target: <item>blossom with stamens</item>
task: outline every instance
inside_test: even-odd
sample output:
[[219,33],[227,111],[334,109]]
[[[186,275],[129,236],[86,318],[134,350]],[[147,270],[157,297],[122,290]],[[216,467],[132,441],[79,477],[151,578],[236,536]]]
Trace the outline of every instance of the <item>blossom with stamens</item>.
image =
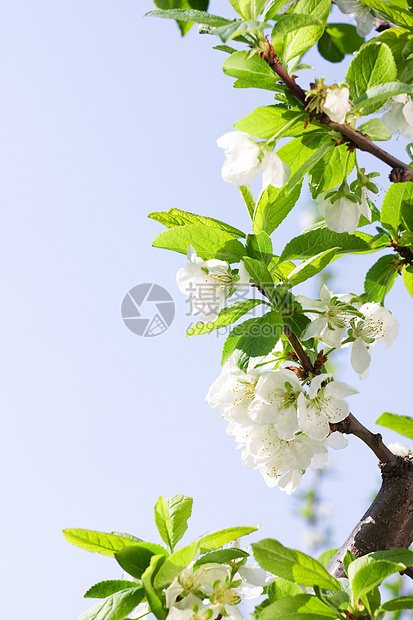
[[308,397],[301,393],[298,398],[298,411],[300,428],[309,437],[315,440],[321,441],[327,438],[330,432],[329,424],[339,422],[345,419],[350,412],[348,403],[342,398],[358,393],[358,390],[346,383],[339,381],[330,381],[332,374],[324,373],[313,378],[310,385]]
[[179,290],[183,293],[191,296],[191,304],[190,313],[195,314],[199,312],[200,318],[204,323],[214,322],[217,318],[231,289],[248,289],[250,277],[242,261],[241,261],[238,275],[233,274],[227,262],[215,259],[204,260],[198,256],[194,249],[190,244],[187,256],[190,263],[178,270],[176,278]]
[[[301,337],[304,341],[314,337],[319,338],[326,344],[335,348],[339,348],[344,337],[348,326],[352,317],[359,315],[359,312],[349,304],[352,297],[351,295],[334,295],[324,284],[320,293],[320,301],[310,299],[304,296],[297,296],[296,299],[302,305],[304,313],[311,321],[304,330]],[[310,312],[314,310],[317,312]]]
[[386,107],[391,107],[382,117],[382,122],[394,133],[398,133],[410,142],[413,142],[413,101],[411,97],[406,94],[402,94],[391,97]]
[[297,413],[297,399],[299,394],[304,391],[297,377],[291,370],[285,369],[279,369],[274,371],[264,372],[259,379],[255,389],[255,398],[249,409],[250,417],[252,421],[258,424],[273,424],[280,439],[287,440],[292,440],[299,429]]
[[349,338],[353,342],[351,356],[351,363],[355,371],[359,373],[361,379],[367,378],[371,359],[371,354],[370,347],[379,342],[386,348],[392,345],[397,337],[399,324],[389,311],[378,303],[367,303],[361,306],[360,312],[365,318],[356,318],[351,321],[351,329],[349,329]]
[[349,90],[346,86],[342,88],[327,88],[325,92],[325,96],[320,106],[321,110],[333,121],[339,123],[344,123],[346,118],[347,113],[351,111],[351,104],[349,100]]

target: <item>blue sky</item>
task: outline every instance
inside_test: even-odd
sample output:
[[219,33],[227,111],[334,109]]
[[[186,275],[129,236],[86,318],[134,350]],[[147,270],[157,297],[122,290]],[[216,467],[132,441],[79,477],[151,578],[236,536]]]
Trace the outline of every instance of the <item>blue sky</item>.
[[[219,176],[224,157],[215,140],[256,106],[271,104],[271,92],[232,89],[232,80],[221,72],[224,54],[211,50],[212,39],[192,33],[182,41],[174,23],[142,17],[152,2],[69,1],[23,0],[3,6],[0,42],[2,97],[1,143],[2,195],[1,359],[3,428],[1,495],[3,499],[2,557],[3,611],[5,617],[28,615],[33,620],[72,620],[90,605],[81,596],[92,583],[121,575],[114,561],[70,546],[60,533],[66,527],[127,531],[147,540],[157,540],[152,510],[158,496],[181,493],[195,497],[194,512],[187,537],[230,525],[262,524],[259,536],[274,536],[289,546],[299,544],[303,523],[294,516],[297,501],[266,485],[258,473],[243,468],[232,438],[226,436],[224,423],[203,400],[218,371],[222,337],[184,338],[189,322],[185,301],[175,285],[175,272],[186,262],[183,256],[151,248],[151,242],[163,227],[146,217],[148,212],[176,207],[220,218],[248,231],[248,218],[236,189],[225,184]],[[354,414],[371,427],[382,410],[410,414],[411,399],[405,396],[411,380],[408,355],[413,343],[409,322],[413,302],[398,281],[386,304],[401,322],[399,339],[390,350],[375,347],[370,379],[361,383],[349,365],[347,352],[341,355],[340,378],[357,386],[362,392],[352,400]],[[327,479],[323,494],[335,502],[335,543],[340,544],[361,516],[380,480],[375,458],[353,437],[347,450],[331,455],[336,474]],[[170,290],[176,304],[176,318],[167,332],[156,338],[140,338],[127,330],[120,317],[121,300],[130,288],[142,282],[156,282]],[[337,265],[335,291],[361,290],[364,273],[375,259],[367,256],[360,261],[343,259]],[[275,247],[282,248],[288,237],[302,230],[300,216],[292,213],[273,238]],[[343,78],[344,67],[320,62],[315,55],[307,60],[332,82]],[[386,188],[388,170],[366,156],[364,164],[383,173],[379,183]],[[405,160],[402,138],[391,147]],[[317,74],[310,70],[299,78],[303,86]],[[219,14],[221,2],[211,2],[211,11]],[[299,292],[317,294],[309,286]],[[388,442],[397,437],[385,431]]]

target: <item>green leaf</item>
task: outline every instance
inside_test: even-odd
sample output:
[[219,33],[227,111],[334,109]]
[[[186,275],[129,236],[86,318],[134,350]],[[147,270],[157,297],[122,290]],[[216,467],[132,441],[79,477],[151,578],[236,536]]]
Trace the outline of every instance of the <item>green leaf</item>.
[[228,549],[213,551],[208,553],[204,555],[195,562],[194,568],[198,568],[200,566],[204,564],[210,563],[214,563],[227,564],[235,560],[244,558],[249,557],[248,553],[242,550],[237,548]]
[[126,546],[137,544],[129,538],[116,535],[93,531],[80,529],[63,529],[63,534],[68,542],[81,548],[91,552],[95,552],[112,557],[115,557],[115,553]]
[[382,0],[359,0],[366,6],[368,6],[376,10],[384,19],[389,21],[393,24],[406,27],[413,29],[413,16],[411,12],[405,9],[397,7],[389,3]]
[[334,259],[337,248],[332,248],[321,253],[304,261],[293,270],[285,281],[285,285],[290,288],[312,277],[321,271]]
[[384,560],[376,560],[368,556],[363,556],[350,564],[348,570],[352,590],[353,602],[355,603],[368,592],[381,583],[384,579],[397,572],[404,570],[407,566],[403,564]]
[[317,559],[317,561],[323,565],[326,569],[330,562],[339,550],[338,548],[330,548],[332,549],[327,549],[321,553]]
[[98,583],[93,586],[85,593],[84,598],[105,598],[122,590],[135,589],[137,585],[130,581],[124,580],[107,580]]
[[144,542],[143,540],[131,534],[125,533],[124,532],[112,531],[111,534],[116,536],[128,539],[135,543],[139,543]]
[[361,114],[370,114],[382,106],[390,98],[404,93],[413,94],[413,88],[408,84],[397,82],[390,82],[385,84],[375,86],[362,93],[354,102],[354,109],[363,113]]
[[[373,42],[368,45],[364,46],[352,61],[346,74],[346,81],[349,85],[350,93],[350,99],[356,100],[363,95],[370,89],[388,82],[392,82],[396,80],[397,76],[397,70],[391,50],[386,44]],[[368,102],[370,103],[363,108],[365,114],[369,114],[375,111],[380,107],[381,103]]]
[[153,246],[186,254],[190,244],[194,248],[198,255],[205,260],[213,258],[229,262],[239,262],[245,253],[245,249],[243,245],[230,234],[223,231],[201,225],[186,225],[173,228],[165,231],[158,236],[153,242]]
[[380,415],[375,423],[384,427],[397,432],[404,436],[408,437],[413,439],[413,418],[408,416],[407,416],[386,412]]
[[[283,317],[284,322],[293,332],[301,340],[301,336],[308,324],[310,323],[310,319],[303,314],[299,313],[295,313],[288,316]],[[312,339],[309,340],[312,342]]]
[[258,530],[258,526],[252,526],[250,527],[233,527],[208,533],[197,539],[201,553],[202,553],[219,549],[224,545],[235,540]]
[[221,360],[221,365],[223,365],[234,352],[236,348],[238,342],[243,334],[247,333],[249,328],[253,325],[256,319],[255,318],[251,318],[234,327],[226,339],[224,343]]
[[413,297],[413,269],[410,267],[404,266],[403,269],[403,280],[406,287],[411,296]]
[[395,611],[403,609],[413,609],[413,595],[401,597],[387,601],[383,604],[381,608],[386,611]]
[[156,589],[160,589],[166,587],[183,570],[193,561],[198,551],[199,545],[198,541],[195,541],[187,546],[176,551],[170,555],[162,565],[156,575],[153,584]]
[[271,582],[268,588],[268,596],[271,603],[282,598],[294,596],[303,594],[303,589],[298,585],[288,580],[282,578],[278,578]]
[[335,147],[331,145],[331,140],[326,139],[308,159],[303,163],[301,167],[292,174],[288,182],[285,190],[287,195],[291,192],[294,187],[301,181],[305,174],[309,173],[314,167],[326,154],[329,151]]
[[358,127],[357,130],[369,136],[372,141],[385,141],[391,139],[392,135],[390,131],[379,118],[375,118],[365,122]]
[[274,283],[272,277],[267,268],[265,264],[261,261],[248,257],[244,257],[244,264],[254,283],[260,286],[265,292],[270,301],[274,301]]
[[323,21],[312,15],[303,13],[301,14],[296,14],[288,14],[280,15],[272,31],[271,38],[273,45],[278,39],[282,38],[288,34],[307,26],[312,26],[323,27]]
[[277,140],[283,137],[297,136],[314,131],[315,127],[310,124],[305,128],[305,123],[308,119],[308,113],[297,109],[290,109],[281,104],[262,107],[258,107],[247,116],[241,119],[234,124],[235,129],[249,134],[258,138],[265,139]]
[[308,175],[309,179],[310,190],[313,198],[316,198],[321,192],[330,190],[341,184],[343,180],[348,176],[354,167],[355,163],[355,157],[354,152],[349,152],[346,143],[338,146],[328,149],[319,161],[315,163]]
[[213,28],[210,33],[219,36],[224,43],[236,39],[241,35],[252,33],[261,32],[270,25],[265,22],[261,22],[253,20],[241,21],[242,20],[237,20],[225,25],[221,26],[217,28]]
[[369,270],[366,275],[364,283],[364,291],[367,296],[367,301],[382,302],[387,294],[391,289],[398,274],[399,260],[393,255],[387,255],[381,257]]
[[165,601],[165,597],[162,592],[158,591],[153,584],[155,577],[165,561],[165,556],[161,555],[154,555],[151,559],[150,564],[142,576],[142,582],[145,589],[145,593],[149,604],[150,609],[157,619],[158,620],[165,620],[166,616]]
[[276,154],[286,163],[290,166],[292,176],[299,170],[305,168],[306,163],[318,150],[322,144],[330,139],[324,131],[317,130],[293,140],[284,145]]
[[392,183],[387,191],[383,201],[381,213],[381,222],[384,226],[389,228],[392,233],[394,233],[394,237],[397,238],[397,231],[400,221],[402,211],[402,218],[405,211],[412,211],[413,201],[413,185],[410,181],[405,183]]
[[373,41],[386,43],[391,50],[397,67],[401,64],[405,57],[403,52],[406,46],[412,39],[412,33],[410,30],[403,28],[390,28],[382,32],[375,37]]
[[283,321],[278,312],[270,311],[263,316],[253,319],[252,323],[248,325],[248,329],[243,333],[237,341],[235,346],[235,350],[240,352],[240,360],[242,360],[242,365],[246,367],[250,358],[265,356],[272,351],[282,334],[283,328]]
[[301,191],[301,184],[297,184],[293,190],[287,196],[285,188],[277,189],[270,185],[260,195],[254,215],[253,226],[253,231],[257,234],[263,231],[270,234],[279,226],[297,202]]
[[181,495],[175,495],[165,500],[161,495],[155,506],[155,522],[159,532],[163,540],[168,546],[171,552],[187,530],[187,522],[191,515],[193,502],[192,498]]
[[374,552],[362,557],[367,558],[371,558],[374,560],[384,560],[396,563],[400,563],[405,565],[406,567],[412,565],[413,565],[413,551],[409,549],[403,548],[396,548]]
[[381,598],[379,589],[377,586],[372,589],[366,592],[363,596],[363,602],[368,610],[371,617],[374,618],[376,612],[379,608],[381,603]]
[[246,237],[245,233],[219,220],[183,211],[176,208],[172,208],[165,212],[152,212],[147,216],[157,221],[169,228],[186,225],[197,224],[215,228],[229,233],[235,237]]
[[325,227],[321,227],[316,229],[305,232],[289,241],[283,251],[280,258],[280,262],[290,260],[310,258],[330,249],[337,248],[336,253],[339,255],[349,253],[367,252],[371,249],[369,244],[365,241],[357,236],[346,233],[336,233],[331,231]]
[[275,620],[279,618],[285,620],[319,620],[337,618],[337,613],[315,596],[307,594],[298,594],[298,595],[277,600],[264,608],[260,615],[260,620]]
[[249,186],[247,184],[239,187],[240,191],[250,217],[252,221],[253,220],[255,208],[255,200]]
[[348,550],[347,550],[345,555],[343,559],[343,567],[346,574],[347,576],[348,574],[348,569],[350,564],[356,559],[354,555]]
[[266,304],[265,300],[257,299],[250,299],[248,300],[236,302],[222,309],[218,317],[215,322],[206,324],[201,322],[193,326],[187,331],[186,335],[190,337],[205,334],[230,325],[249,312],[258,305]]
[[287,548],[277,541],[272,539],[267,539],[253,544],[253,553],[255,558],[262,568],[274,574],[304,586],[316,586],[335,591],[340,590],[340,585],[338,581],[328,573],[324,566],[309,556],[299,551]]
[[131,588],[117,592],[107,598],[102,602],[96,604],[80,616],[77,620],[123,620],[142,600],[145,594],[144,589],[140,586]]
[[141,579],[142,575],[150,564],[152,556],[157,555],[163,555],[167,556],[168,552],[162,546],[151,543],[140,543],[121,549],[115,553],[115,557],[120,566],[130,575],[136,579]]
[[247,255],[250,257],[261,261],[268,265],[272,262],[273,258],[273,249],[271,240],[269,236],[264,230],[256,234],[248,234],[246,241],[246,247]]
[[293,10],[293,15],[302,14],[308,14],[318,19],[322,22],[321,26],[309,26],[298,31],[287,35],[285,41],[283,60],[285,62],[293,58],[298,57],[315,45],[318,40],[322,35],[324,31],[324,26],[330,13],[331,7],[331,0],[298,0]]
[[331,62],[341,62],[346,54],[351,54],[360,48],[364,42],[364,38],[360,37],[357,33],[356,27],[348,24],[332,23],[327,24],[324,32],[318,43],[318,50],[322,56]]
[[146,13],[146,16],[173,19],[182,22],[204,24],[214,27],[220,27],[233,22],[230,20],[201,11],[186,9],[176,9],[156,10]]
[[257,55],[247,56],[248,52],[242,51],[237,51],[226,59],[223,66],[223,70],[225,74],[236,78],[242,81],[244,85],[251,87],[266,89],[272,91],[284,91],[285,87],[277,85],[276,82],[279,78],[269,66],[268,63]]
[[230,0],[230,2],[233,7],[238,14],[245,19],[256,19],[261,11],[265,3],[265,0]]

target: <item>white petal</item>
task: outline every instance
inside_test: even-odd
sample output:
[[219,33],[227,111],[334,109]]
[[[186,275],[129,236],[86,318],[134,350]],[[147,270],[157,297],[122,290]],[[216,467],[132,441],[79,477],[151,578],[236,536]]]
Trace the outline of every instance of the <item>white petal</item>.
[[309,405],[304,408],[300,402],[300,396],[299,398],[298,405],[299,421],[301,430],[311,438],[320,441],[324,440],[328,435],[330,431],[328,418],[324,413],[319,410],[309,402]]
[[369,367],[371,360],[371,355],[364,342],[361,338],[355,338],[357,339],[353,342],[351,356],[351,363],[353,368],[356,372],[360,374],[365,372]]
[[410,453],[410,449],[406,446],[397,442],[396,443],[392,443],[388,445],[389,450],[394,454],[400,456],[406,456]]
[[325,445],[334,449],[341,449],[345,448],[348,444],[348,440],[347,436],[337,431],[330,434],[325,441]]
[[309,390],[309,395],[310,399],[312,399],[316,396],[318,391],[320,388],[322,383],[333,376],[329,373],[322,373],[312,379]]
[[328,417],[330,422],[335,423],[341,422],[343,420],[349,415],[350,411],[348,402],[342,399],[332,400],[332,398],[329,402],[329,406]]
[[281,188],[289,179],[291,172],[290,167],[284,162],[280,158],[276,153],[270,152],[265,152],[261,165],[262,175],[262,188],[264,189],[270,185],[277,188]]
[[273,422],[274,426],[280,438],[287,441],[293,439],[296,433],[299,429],[297,411],[292,407],[275,416]]
[[247,141],[250,137],[248,133],[237,131],[232,131],[225,134],[217,139],[217,143],[218,147],[223,148],[226,155],[231,153],[235,151]]
[[333,203],[326,201],[325,206],[325,214],[326,224],[329,229],[337,233],[348,232],[351,234],[355,231],[358,225],[360,217],[360,203],[356,202],[356,203],[344,197]]
[[324,453],[319,453],[314,455],[312,459],[310,464],[310,468],[315,469],[322,469],[326,466],[328,459],[328,452]]
[[413,102],[411,99],[404,105],[403,110],[403,114],[407,123],[411,126],[413,126]]
[[324,394],[326,398],[342,398],[359,393],[357,389],[350,385],[344,382],[340,381],[333,381],[328,383],[324,390]]
[[240,279],[235,285],[237,289],[244,288],[244,287],[248,288],[250,280],[250,275],[247,270],[245,266],[244,261],[242,261],[241,260],[238,274],[240,278]]
[[279,488],[287,493],[287,495],[291,495],[294,491],[298,489],[300,485],[302,475],[300,470],[297,469],[288,471],[280,480],[278,484],[279,484]]
[[305,329],[301,337],[304,341],[314,337],[320,338],[328,324],[327,318],[323,317],[319,317],[308,324]]

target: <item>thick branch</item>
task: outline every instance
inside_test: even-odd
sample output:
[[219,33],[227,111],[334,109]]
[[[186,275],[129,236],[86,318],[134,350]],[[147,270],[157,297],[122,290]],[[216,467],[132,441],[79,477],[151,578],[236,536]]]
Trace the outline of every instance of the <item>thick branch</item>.
[[345,434],[352,434],[356,436],[360,439],[372,450],[379,460],[383,471],[391,471],[396,467],[399,462],[399,457],[392,453],[382,440],[382,436],[378,433],[374,434],[361,424],[361,422],[351,414],[341,422],[330,425],[332,431],[338,431]]
[[314,374],[319,374],[314,367],[309,357],[303,348],[297,337],[287,325],[284,325],[283,331],[285,335],[289,341],[296,355],[307,375]]
[[376,551],[402,547],[408,548],[413,541],[413,456],[411,457],[397,457],[397,464],[392,468],[382,468],[382,485],[375,499],[331,562],[328,567],[329,572],[337,578],[346,576],[342,564],[345,555],[348,549],[357,557]]
[[[317,114],[316,117],[319,122],[338,132],[348,141],[351,146],[356,147],[363,151],[368,152],[391,167],[390,180],[393,182],[402,182],[413,181],[413,168],[401,161],[379,147],[371,141],[370,137],[346,125],[332,121],[326,114]],[[269,41],[265,52],[260,53],[260,55],[287,86],[290,91],[300,102],[305,109],[307,105],[306,94],[302,88],[296,83],[294,78],[288,75]]]

